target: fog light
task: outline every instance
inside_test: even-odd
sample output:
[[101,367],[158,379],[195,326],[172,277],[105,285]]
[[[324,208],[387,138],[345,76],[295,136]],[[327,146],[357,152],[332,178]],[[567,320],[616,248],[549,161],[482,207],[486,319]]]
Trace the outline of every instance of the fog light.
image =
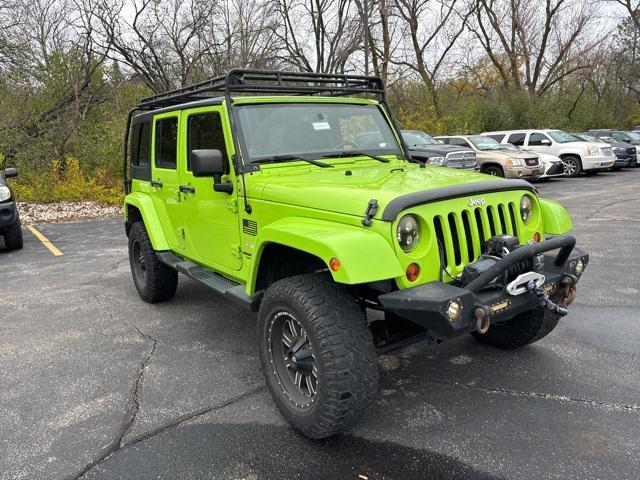
[[456,320],[461,316],[462,310],[462,306],[459,300],[455,299],[451,300],[447,308],[446,313],[448,320],[452,322]]
[[576,263],[574,270],[576,274],[576,275],[580,276],[583,272],[585,267],[584,263],[582,260],[578,260]]
[[407,267],[406,272],[406,276],[409,281],[412,282],[416,281],[418,277],[420,272],[420,268],[418,264],[414,263],[410,263]]

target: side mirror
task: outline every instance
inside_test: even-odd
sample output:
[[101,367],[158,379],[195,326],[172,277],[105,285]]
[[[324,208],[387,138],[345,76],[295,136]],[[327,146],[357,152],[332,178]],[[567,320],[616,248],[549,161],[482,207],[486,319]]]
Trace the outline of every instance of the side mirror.
[[224,174],[224,163],[222,153],[220,150],[214,149],[208,149],[204,150],[192,150],[190,153],[190,163],[192,172],[195,177],[218,177]]
[[221,176],[225,173],[223,153],[217,149],[203,149],[201,150],[192,150],[190,153],[190,166],[194,177],[213,177],[213,190],[217,192],[223,192],[229,194],[233,193],[233,185],[231,182],[221,183]]
[[550,140],[545,138],[546,139],[541,139],[540,142],[541,145],[545,145],[546,146],[551,145],[551,141]]
[[12,167],[11,167],[4,169],[4,174],[5,178],[13,178],[18,176],[18,173],[16,169]]

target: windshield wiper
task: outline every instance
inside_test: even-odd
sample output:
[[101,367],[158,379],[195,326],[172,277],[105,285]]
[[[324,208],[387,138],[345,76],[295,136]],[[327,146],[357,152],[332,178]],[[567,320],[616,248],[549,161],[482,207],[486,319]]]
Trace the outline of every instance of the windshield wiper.
[[322,155],[324,156],[321,158],[343,158],[350,157],[363,156],[371,158],[383,163],[387,163],[391,162],[387,159],[361,151],[345,151],[339,153]]
[[302,161],[324,168],[331,167],[333,166],[310,158],[306,158],[298,156],[292,155],[275,155],[270,157],[255,160],[251,162],[255,164],[266,163],[272,163],[292,161]]

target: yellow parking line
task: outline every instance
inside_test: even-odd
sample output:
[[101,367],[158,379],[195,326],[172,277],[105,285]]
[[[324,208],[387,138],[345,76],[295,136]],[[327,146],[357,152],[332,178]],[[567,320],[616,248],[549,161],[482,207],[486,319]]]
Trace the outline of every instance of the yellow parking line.
[[30,225],[26,226],[36,238],[55,256],[61,256],[64,254],[60,250],[53,245],[45,236],[34,227]]

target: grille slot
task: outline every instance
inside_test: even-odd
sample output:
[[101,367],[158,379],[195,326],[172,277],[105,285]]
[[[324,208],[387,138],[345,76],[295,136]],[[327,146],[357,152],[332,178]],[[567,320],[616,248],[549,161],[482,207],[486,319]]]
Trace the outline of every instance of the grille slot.
[[456,219],[453,213],[450,213],[448,216],[449,229],[452,239],[454,254],[455,265],[460,265],[462,260],[461,259],[460,240],[458,235]]
[[494,235],[504,234],[518,236],[516,203],[510,202],[478,207],[471,209],[464,209],[459,212],[451,212],[444,216],[437,215],[433,217],[433,226],[440,253],[440,258],[445,258],[445,266],[449,272],[460,272],[463,266],[476,260],[483,252],[484,242]]

